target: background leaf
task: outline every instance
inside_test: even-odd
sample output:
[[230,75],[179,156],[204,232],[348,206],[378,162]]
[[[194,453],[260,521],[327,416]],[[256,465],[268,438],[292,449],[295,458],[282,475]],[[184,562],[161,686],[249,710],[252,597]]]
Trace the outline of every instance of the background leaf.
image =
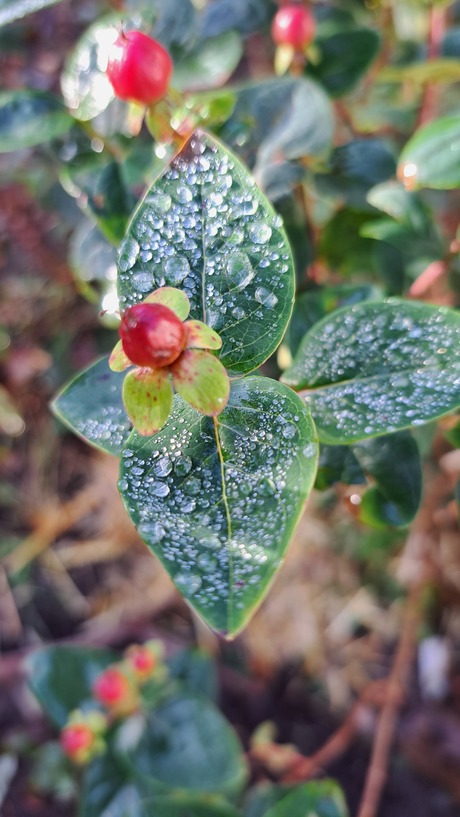
[[164,285],[182,288],[190,298],[192,318],[203,320],[221,336],[223,344],[219,357],[224,366],[233,373],[246,373],[261,364],[278,346],[291,313],[294,287],[293,265],[289,246],[279,218],[257,188],[248,172],[227,150],[207,134],[196,131],[170,165],[150,189],[133,216],[126,238],[120,248],[118,290],[122,309],[143,300],[149,292]]
[[173,85],[180,90],[197,91],[217,87],[224,84],[235,70],[241,58],[243,51],[241,38],[236,31],[228,31],[217,36],[202,40],[197,43],[192,51],[183,55],[182,59],[177,60],[174,69]]
[[320,781],[312,781],[296,788],[284,796],[272,807],[260,817],[292,817],[296,814],[306,814],[318,817],[348,817],[348,812],[343,794],[339,786],[333,780],[324,780]]
[[120,489],[128,511],[142,537],[161,560],[182,593],[204,619],[214,628],[231,635],[240,630],[263,596],[279,565],[314,479],[317,457],[314,426],[300,399],[283,386],[265,378],[252,377],[233,383],[229,404],[218,420],[220,459],[212,420],[199,414],[177,397],[168,426],[148,440],[133,432],[122,455]]
[[102,670],[116,659],[116,654],[108,650],[71,647],[51,647],[38,650],[29,657],[26,662],[29,686],[48,716],[57,727],[62,727],[66,722],[70,713],[76,709],[83,708],[91,697],[91,686],[97,676]]
[[271,199],[286,195],[303,174],[302,168],[288,165],[294,160],[304,157],[321,157],[328,153],[333,137],[333,115],[330,101],[319,85],[307,78],[282,78],[253,83],[236,91],[237,103],[231,117],[221,130],[221,136],[253,169],[258,183]]
[[346,30],[336,32],[324,37],[319,34],[315,40],[315,45],[319,50],[321,57],[317,64],[310,63],[307,67],[308,75],[320,82],[332,97],[336,97],[344,95],[354,88],[376,57],[380,48],[380,37],[378,33],[370,29],[362,28],[349,29],[348,26]]
[[247,771],[241,745],[235,733],[216,707],[204,698],[184,694],[170,698],[142,719],[141,730],[137,735],[131,734],[128,723],[119,731],[117,739],[117,751],[130,762],[135,777],[152,793],[173,790],[188,790],[234,796],[240,792],[246,781]]
[[107,358],[103,358],[75,377],[57,396],[52,406],[55,415],[73,431],[97,448],[111,454],[119,455],[131,431],[131,424],[127,416],[122,400],[122,388],[125,375],[110,371]]
[[68,131],[73,123],[73,119],[66,110],[59,98],[47,92],[23,89],[23,90],[0,92],[0,153],[10,152],[44,143]]
[[406,144],[400,156],[398,170],[398,174],[412,189],[423,187],[438,189],[452,189],[460,186],[460,157],[458,151],[458,145],[460,138],[460,116],[456,115],[438,119],[418,129]]
[[347,443],[426,423],[452,411],[460,405],[460,315],[455,311],[419,303],[393,299],[379,304],[367,303],[339,310],[314,326],[304,339],[291,368],[283,374],[282,380],[297,389],[310,388],[304,397],[310,406],[321,441],[331,444]]

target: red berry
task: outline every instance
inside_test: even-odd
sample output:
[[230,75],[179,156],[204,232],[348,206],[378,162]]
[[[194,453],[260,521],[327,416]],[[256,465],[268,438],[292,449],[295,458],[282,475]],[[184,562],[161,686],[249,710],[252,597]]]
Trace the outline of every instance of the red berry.
[[152,104],[160,100],[165,94],[169,85],[173,69],[173,63],[168,53],[160,43],[140,31],[130,31],[120,34],[111,49],[108,62],[107,74],[115,92],[116,96],[124,100],[131,100],[148,105]]
[[116,668],[108,668],[97,677],[93,685],[93,693],[96,699],[109,708],[115,706],[127,698],[131,696],[132,692],[131,686],[128,679],[121,671]]
[[142,367],[159,368],[167,366],[174,362],[184,349],[187,341],[187,332],[184,325],[172,310],[161,304],[142,303],[128,308],[123,315],[120,327],[120,335],[124,352],[133,363]]
[[84,724],[67,725],[62,731],[60,737],[60,743],[63,751],[68,757],[77,761],[84,758],[88,751],[92,747],[94,740],[94,736],[93,732],[89,726]]
[[132,646],[127,653],[127,660],[133,668],[135,672],[141,675],[152,673],[155,668],[157,663],[157,659],[153,652],[146,647],[140,646]]
[[300,5],[288,5],[281,8],[277,13],[274,18],[271,31],[274,42],[278,45],[291,45],[294,49],[302,51],[307,47],[314,38],[315,28],[315,21],[313,16],[309,10]]

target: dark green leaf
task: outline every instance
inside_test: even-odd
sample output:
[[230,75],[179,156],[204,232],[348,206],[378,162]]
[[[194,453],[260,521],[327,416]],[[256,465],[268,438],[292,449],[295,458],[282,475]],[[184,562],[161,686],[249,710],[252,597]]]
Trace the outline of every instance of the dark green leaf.
[[211,626],[230,635],[239,631],[260,602],[280,563],[315,476],[317,457],[314,426],[300,399],[290,390],[267,378],[251,377],[233,383],[229,404],[217,420],[218,445],[212,420],[203,416],[176,397],[172,416],[167,426],[152,438],[146,439],[133,432],[123,453],[120,488],[127,508],[142,537],[160,559],[185,597]]
[[119,730],[117,738],[117,752],[129,760],[134,774],[152,792],[165,793],[169,790],[188,790],[234,796],[240,792],[246,780],[247,770],[241,746],[236,735],[216,707],[208,700],[186,694],[172,697],[148,714],[132,728],[129,722]]
[[155,797],[150,803],[148,800],[144,801],[145,817],[241,817],[241,813],[217,796],[211,795],[202,796],[178,793],[174,793],[167,797]]
[[63,1],[61,0],[0,0],[0,26],[5,25],[32,13]]
[[455,448],[460,448],[460,421],[454,427],[449,430],[444,431],[444,435],[451,445]]
[[[244,159],[253,169],[258,182],[269,195],[269,186],[277,188],[277,195],[286,195],[286,188],[280,193],[278,176],[285,173],[286,163],[300,158],[324,156],[329,151],[333,134],[333,115],[330,102],[322,89],[314,82],[305,78],[283,78],[263,81],[235,90],[238,98],[233,115],[220,132],[222,136]],[[293,184],[298,181],[298,174],[293,178]]]
[[118,325],[119,319],[118,298],[116,288],[116,251],[97,227],[88,220],[83,219],[75,230],[71,238],[69,248],[69,261],[76,283],[79,292],[92,303],[96,303],[102,313],[101,319],[105,325],[115,329]]
[[71,711],[84,707],[91,697],[91,686],[98,674],[116,658],[115,654],[107,650],[71,647],[49,647],[35,651],[27,660],[26,664],[29,686],[50,719],[60,728],[65,724]]
[[311,409],[321,441],[332,444],[348,443],[427,423],[460,407],[460,314],[452,310],[434,307],[426,304],[393,299],[382,303],[367,303],[339,310],[314,326],[303,341],[292,366],[282,377],[283,381],[297,389],[308,388],[304,396]]
[[358,83],[378,54],[380,47],[380,38],[377,32],[364,28],[357,28],[333,33],[329,36],[318,36],[315,41],[315,45],[320,50],[321,58],[318,64],[309,64],[307,68],[308,74],[320,82],[332,96],[336,97],[346,94]]
[[246,170],[224,147],[203,132],[196,132],[152,187],[135,213],[120,251],[118,284],[120,301],[123,308],[144,299],[149,292],[165,285],[182,288],[190,298],[192,318],[203,320],[221,336],[223,344],[219,357],[223,365],[233,373],[247,373],[261,364],[278,346],[292,310],[294,275],[290,249],[279,219]]
[[128,221],[135,204],[135,199],[124,183],[121,166],[115,161],[101,161],[101,157],[96,156],[88,161],[66,166],[65,173],[68,191],[76,195],[83,209],[94,218],[102,232],[110,242],[117,246],[125,234]]
[[58,395],[52,405],[55,415],[73,431],[95,447],[112,454],[119,455],[131,431],[131,424],[127,416],[122,399],[122,388],[125,375],[110,371],[107,358],[103,358],[78,375]]
[[389,219],[381,219],[374,221],[366,222],[362,227],[360,233],[365,238],[371,238],[389,245],[398,253],[404,274],[410,282],[416,279],[427,267],[431,262],[441,259],[445,252],[443,245],[432,223],[428,223],[425,230],[416,231],[411,227]]
[[304,288],[307,282],[307,269],[314,259],[314,251],[313,242],[310,225],[306,224],[305,210],[294,194],[292,191],[290,194],[277,199],[276,204],[276,209],[283,219],[285,229],[290,243],[294,259],[296,278],[297,290]]
[[371,276],[375,262],[373,257],[374,247],[374,242],[360,234],[362,228],[373,216],[369,213],[358,212],[344,207],[338,211],[323,228],[318,245],[318,254],[332,269],[345,275],[358,274],[365,275],[367,279]]
[[211,38],[199,41],[191,52],[185,54],[175,62],[173,83],[176,88],[185,91],[197,91],[221,86],[225,83],[234,71],[240,61],[243,51],[241,37],[234,31],[229,31]]
[[245,35],[257,30],[268,23],[275,7],[270,0],[215,0],[204,7],[201,25],[203,36],[215,36],[229,30],[235,30]]
[[418,129],[408,142],[402,152],[399,160],[398,175],[411,189],[425,187],[437,189],[452,189],[460,186],[460,157],[458,149],[458,145],[460,138],[460,116],[456,115],[438,119]]
[[315,483],[315,488],[319,490],[325,490],[335,483],[340,482],[353,485],[365,484],[366,480],[362,469],[355,455],[351,446],[332,445],[321,445],[317,477]]
[[292,817],[303,814],[318,817],[348,817],[348,811],[343,793],[338,784],[331,780],[323,780],[319,781],[312,781],[296,788],[280,800],[265,812],[262,817]]
[[209,697],[213,701],[217,701],[217,690],[218,686],[216,668],[215,663],[210,654],[200,649],[184,649],[174,654],[168,661],[168,668],[171,677],[178,680],[187,687],[189,691]]
[[352,450],[363,471],[374,479],[377,484],[365,493],[359,506],[359,519],[364,523],[379,527],[392,526],[406,526],[413,520],[420,503],[422,487],[422,468],[419,450],[416,442],[409,433],[405,431],[375,439],[367,440],[353,445]]
[[365,301],[383,299],[383,292],[377,286],[369,285],[345,285],[325,286],[318,290],[303,293],[296,299],[292,316],[284,341],[288,345],[292,355],[296,354],[303,338],[314,324],[340,307],[353,305]]
[[133,782],[131,774],[114,754],[110,750],[101,757],[95,759],[85,771],[79,811],[79,817],[150,817],[148,810],[144,808],[144,800],[138,786]]
[[432,230],[432,215],[418,193],[408,191],[399,181],[391,180],[377,185],[368,192],[367,199],[372,206],[386,213],[394,219],[410,228],[415,232],[422,233],[427,230]]
[[30,90],[4,91],[0,95],[0,153],[9,152],[41,144],[59,136],[69,130],[73,123],[73,119],[66,110],[59,98],[46,92]]
[[350,206],[361,209],[370,209],[366,196],[370,188],[394,175],[396,168],[396,160],[387,143],[378,138],[359,138],[340,146],[333,151],[329,161],[330,172],[326,174],[316,174],[315,179],[316,186],[322,195],[328,195],[345,202]]
[[244,813],[244,817],[263,817],[272,806],[276,805],[281,799],[292,791],[292,787],[288,785],[277,785],[266,783],[261,783],[250,789],[245,802]]

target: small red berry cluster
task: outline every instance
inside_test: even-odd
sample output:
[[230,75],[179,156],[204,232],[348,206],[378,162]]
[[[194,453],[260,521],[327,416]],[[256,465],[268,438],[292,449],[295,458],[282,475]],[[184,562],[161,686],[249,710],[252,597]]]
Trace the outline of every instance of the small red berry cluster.
[[271,31],[273,40],[278,46],[290,46],[296,51],[304,51],[310,44],[314,38],[315,32],[315,20],[310,10],[300,3],[296,4],[293,3],[282,6],[274,17]]
[[159,42],[140,31],[134,30],[121,33],[113,45],[109,54],[107,70],[107,75],[118,98],[127,101],[132,101],[148,106],[153,105],[165,96],[169,86],[173,70],[173,63],[168,53]]
[[122,661],[109,666],[97,676],[92,687],[93,698],[102,709],[94,708],[88,711],[77,710],[71,714],[67,723],[60,732],[60,745],[65,755],[77,765],[85,765],[105,750],[104,734],[112,722],[128,716],[139,710],[142,704],[141,687],[152,679],[158,684],[162,684],[167,676],[167,669],[163,659],[163,648],[161,642],[151,641],[143,645],[132,645],[126,650]]

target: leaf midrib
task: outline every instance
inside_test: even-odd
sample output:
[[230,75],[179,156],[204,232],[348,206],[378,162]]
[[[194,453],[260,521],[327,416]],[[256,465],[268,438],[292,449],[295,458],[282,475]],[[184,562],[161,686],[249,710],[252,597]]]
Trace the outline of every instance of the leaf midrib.
[[340,386],[345,386],[349,384],[366,384],[372,381],[376,381],[388,378],[395,375],[413,375],[418,372],[444,372],[448,373],[451,366],[442,367],[432,366],[423,367],[419,366],[414,368],[405,368],[390,371],[376,375],[371,375],[365,378],[363,377],[349,378],[345,380],[339,380],[321,385],[308,387],[303,385],[295,385],[282,380],[284,384],[290,387],[300,395],[303,392],[310,395],[316,392],[334,388]]

